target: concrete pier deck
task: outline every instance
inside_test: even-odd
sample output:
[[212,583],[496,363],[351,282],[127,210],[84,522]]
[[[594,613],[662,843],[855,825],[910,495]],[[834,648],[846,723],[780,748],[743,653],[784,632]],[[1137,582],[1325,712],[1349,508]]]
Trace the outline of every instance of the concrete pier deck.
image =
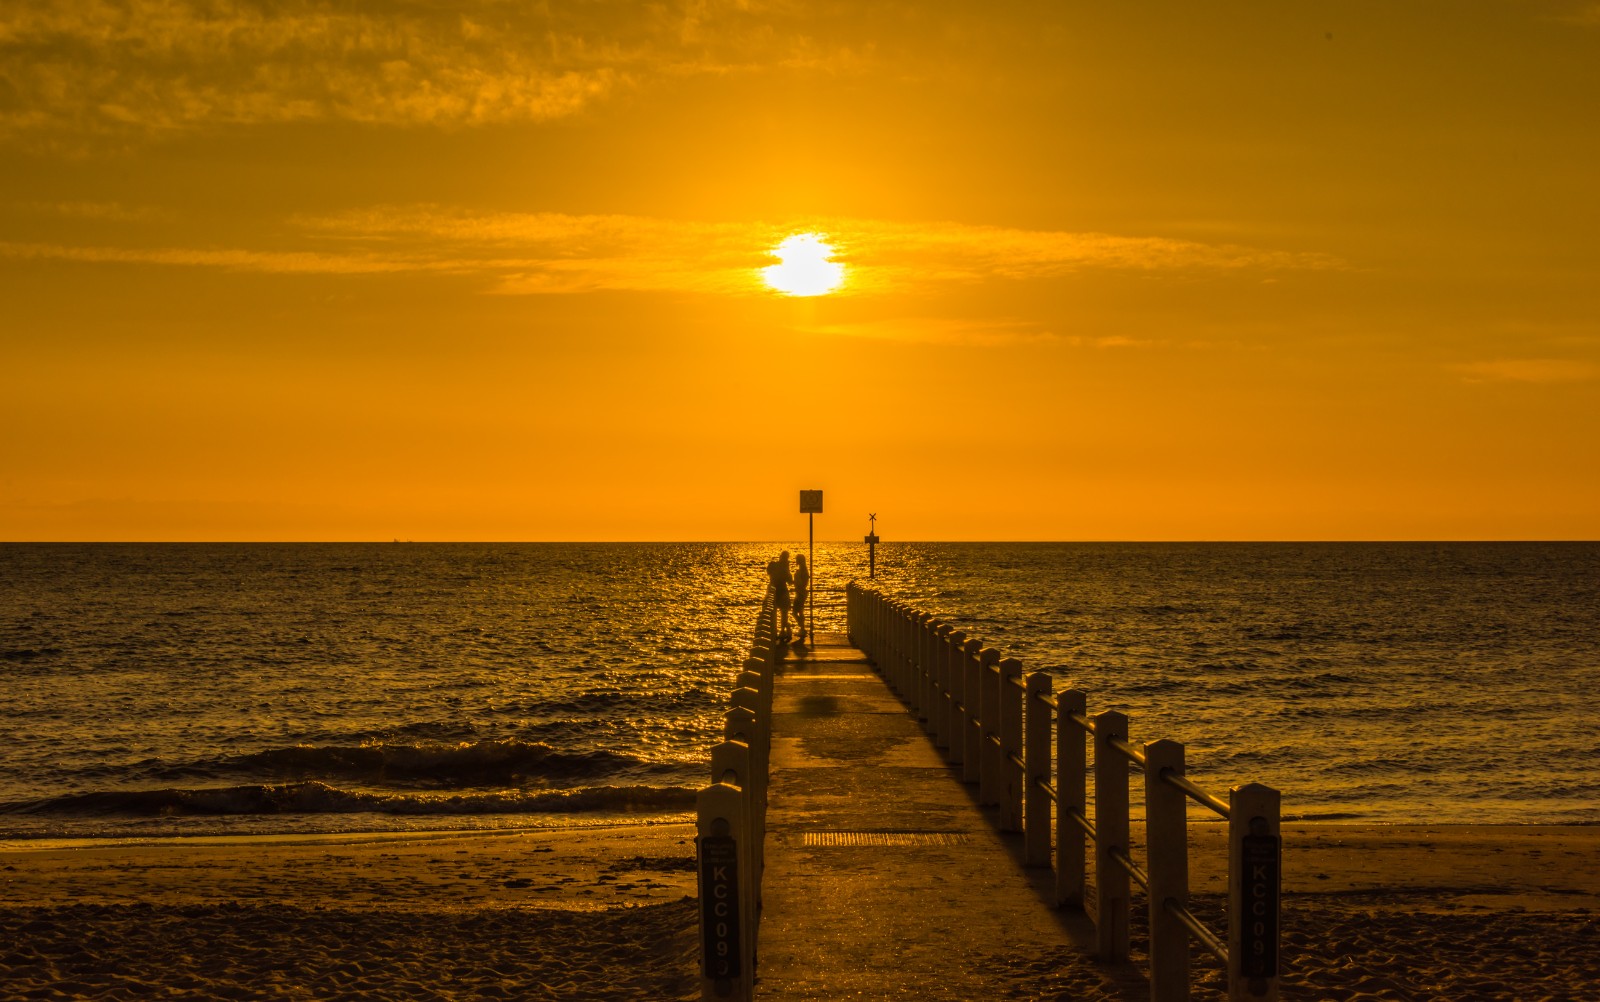
[[843,634],[818,634],[813,647],[790,647],[776,676],[762,922],[759,935],[756,997],[763,1002],[819,1000],[1147,999],[1147,982],[1130,970],[1105,970],[1091,961],[1093,930],[1080,913],[1052,909],[1049,870],[1021,866],[1021,836],[1001,835],[906,707]]

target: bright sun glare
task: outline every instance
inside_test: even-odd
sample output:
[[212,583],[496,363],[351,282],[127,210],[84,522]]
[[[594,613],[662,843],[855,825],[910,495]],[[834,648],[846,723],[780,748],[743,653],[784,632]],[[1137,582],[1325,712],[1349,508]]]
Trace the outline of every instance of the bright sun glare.
[[838,288],[844,280],[844,265],[830,260],[835,250],[816,233],[804,233],[788,236],[771,252],[781,263],[763,268],[763,277],[770,287],[784,294],[794,296],[814,296],[826,294]]

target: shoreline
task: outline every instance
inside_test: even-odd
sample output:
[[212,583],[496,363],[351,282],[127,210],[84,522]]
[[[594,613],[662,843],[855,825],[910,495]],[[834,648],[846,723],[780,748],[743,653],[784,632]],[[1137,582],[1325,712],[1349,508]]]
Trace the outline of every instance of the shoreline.
[[[0,841],[0,908],[72,901],[169,903],[247,900],[336,903],[382,908],[563,907],[588,910],[601,901],[624,906],[695,895],[693,824],[675,819],[515,829],[115,837]],[[1433,900],[1432,907],[1483,906],[1486,902],[1529,910],[1600,909],[1600,824],[1380,824],[1284,822],[1284,898],[1371,895]],[[1218,821],[1190,823],[1190,887],[1197,896],[1226,890],[1226,825]],[[1134,856],[1142,856],[1142,822],[1133,822]]]
[[[18,946],[0,958],[0,980],[14,993],[80,999],[114,999],[175,991],[214,998],[370,998],[689,999],[699,995],[694,825],[677,822],[485,831],[164,838],[0,848],[0,934]],[[1406,825],[1292,822],[1284,824],[1284,1000],[1580,1000],[1600,995],[1600,825]],[[1191,825],[1193,908],[1217,928],[1225,901],[1225,825]],[[1218,985],[1215,964],[1195,953],[1196,985]],[[1024,997],[1056,999],[1047,971]],[[1144,904],[1134,908],[1136,961]],[[1085,1002],[1126,1002],[1113,994]]]
[[657,820],[628,820],[612,819],[544,825],[413,829],[375,829],[316,832],[208,832],[197,834],[122,834],[59,836],[0,836],[0,854],[48,849],[97,848],[116,845],[131,846],[181,845],[285,844],[322,842],[331,843],[357,843],[371,841],[414,841],[455,838],[464,836],[507,837],[544,832],[576,832],[618,828],[630,829],[692,824],[692,817],[676,813]]

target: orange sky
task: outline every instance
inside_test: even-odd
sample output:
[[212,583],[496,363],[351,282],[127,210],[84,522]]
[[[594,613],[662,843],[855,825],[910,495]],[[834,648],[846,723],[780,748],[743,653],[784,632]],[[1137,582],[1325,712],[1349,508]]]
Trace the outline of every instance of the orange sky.
[[[1186,4],[615,2],[555,4],[56,0],[0,13],[0,540],[781,539],[804,535],[798,489],[827,491],[819,538],[857,538],[874,510],[885,539],[1600,538],[1600,4],[1575,0]],[[802,231],[827,234],[848,276],[841,290],[811,299],[776,295],[759,277],[779,239]]]

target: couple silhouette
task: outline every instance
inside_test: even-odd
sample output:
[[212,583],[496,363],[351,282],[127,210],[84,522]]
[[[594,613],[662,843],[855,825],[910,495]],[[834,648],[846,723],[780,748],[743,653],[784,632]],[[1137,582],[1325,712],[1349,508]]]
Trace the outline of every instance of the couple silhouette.
[[[805,555],[795,555],[796,566],[791,573],[789,551],[785,550],[767,568],[770,580],[774,589],[779,620],[779,638],[787,642],[797,633],[801,643],[806,640],[805,606],[808,594],[810,573]],[[791,610],[795,624],[794,633],[790,628]],[[791,585],[794,593],[791,598]]]

